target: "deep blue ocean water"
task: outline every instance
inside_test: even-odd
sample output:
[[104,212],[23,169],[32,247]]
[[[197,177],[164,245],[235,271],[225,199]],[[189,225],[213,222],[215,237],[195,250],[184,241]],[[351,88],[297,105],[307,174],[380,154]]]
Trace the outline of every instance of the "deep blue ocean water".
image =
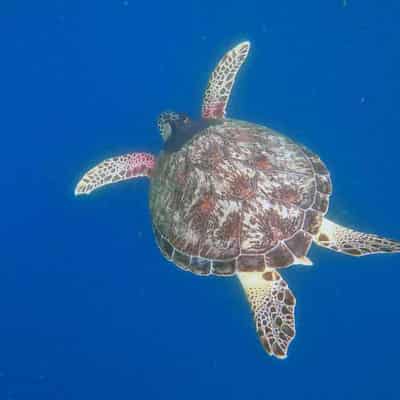
[[0,119],[2,182],[0,240],[0,400],[175,399],[399,399],[400,255],[373,256],[356,259],[314,247],[310,253],[314,268],[295,267],[284,274],[297,298],[297,335],[284,362],[268,357],[259,345],[245,298],[236,279],[203,278],[184,273],[163,259],[152,236],[148,206],[148,183],[145,179],[117,185],[83,198],[74,198],[74,187],[83,172],[104,158],[133,151],[159,152],[163,143],[156,126],[157,114],[168,108],[199,115],[201,99],[210,72],[223,52],[245,38],[253,43],[251,53],[237,80],[228,111],[230,116],[265,124],[279,130],[319,153],[331,170],[334,186],[329,217],[342,224],[400,239],[399,187],[400,81],[400,2],[388,0],[177,1],[46,0],[5,2],[0,3]]

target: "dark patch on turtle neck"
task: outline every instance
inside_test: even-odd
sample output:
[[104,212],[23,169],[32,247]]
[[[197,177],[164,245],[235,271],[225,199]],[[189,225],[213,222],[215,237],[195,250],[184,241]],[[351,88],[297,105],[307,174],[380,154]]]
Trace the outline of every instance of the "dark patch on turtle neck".
[[166,153],[172,153],[178,151],[187,143],[197,134],[210,126],[218,124],[222,122],[217,120],[203,119],[198,120],[188,120],[184,121],[182,120],[170,121],[171,126],[172,130],[171,134],[165,143],[164,149]]

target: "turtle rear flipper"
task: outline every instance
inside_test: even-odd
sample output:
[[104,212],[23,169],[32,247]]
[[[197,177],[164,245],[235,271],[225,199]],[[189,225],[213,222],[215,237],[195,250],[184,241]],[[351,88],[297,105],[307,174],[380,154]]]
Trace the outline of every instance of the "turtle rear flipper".
[[155,158],[152,154],[146,153],[132,153],[110,158],[105,160],[86,172],[77,185],[75,189],[75,195],[89,194],[96,189],[109,184],[126,180],[141,176],[150,176],[156,164]]
[[359,256],[382,253],[395,253],[400,252],[400,241],[390,240],[374,234],[369,234],[356,231],[339,225],[332,222],[325,218],[318,233],[315,238],[315,243],[319,245],[330,249],[339,252],[354,256]]
[[272,269],[264,273],[244,272],[238,273],[239,279],[245,291],[253,312],[257,331],[262,345],[267,353],[281,359],[286,358],[289,345],[295,336],[295,319],[294,312],[296,301],[294,296],[286,283],[282,278],[279,273]]

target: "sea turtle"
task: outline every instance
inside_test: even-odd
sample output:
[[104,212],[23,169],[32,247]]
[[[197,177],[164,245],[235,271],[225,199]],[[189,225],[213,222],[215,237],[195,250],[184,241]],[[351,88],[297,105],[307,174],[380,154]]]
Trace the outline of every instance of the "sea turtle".
[[312,265],[307,254],[312,243],[353,256],[381,253],[400,252],[400,242],[345,228],[325,218],[332,188],[329,171],[317,155],[274,130],[257,124],[226,118],[225,112],[236,75],[248,54],[251,45],[247,41],[239,44],[224,55],[211,75],[203,101],[201,118],[193,120],[183,113],[163,112],[157,122],[164,141],[164,149],[158,157],[145,153],[133,153],[105,160],[86,173],[76,187],[75,195],[88,194],[101,186],[145,175],[150,179],[150,207],[155,238],[163,255],[180,268],[198,275],[238,276],[252,308],[257,332],[266,352],[279,358],[286,358],[289,345],[295,335],[295,297],[278,270],[295,264]]

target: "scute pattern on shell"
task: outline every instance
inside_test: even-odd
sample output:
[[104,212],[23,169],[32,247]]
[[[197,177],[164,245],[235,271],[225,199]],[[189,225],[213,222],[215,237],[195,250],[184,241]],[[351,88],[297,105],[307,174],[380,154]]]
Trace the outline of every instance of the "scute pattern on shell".
[[[328,208],[331,185],[329,174],[321,160],[309,150],[299,146],[284,136],[263,126],[235,120],[225,120],[220,124],[211,126],[197,135],[177,152],[161,155],[152,178],[150,204],[157,241],[165,256],[181,267],[200,274],[232,274],[238,271],[261,271],[267,267],[274,268],[287,267],[306,254]],[[171,254],[166,254],[162,247],[171,248]]]

